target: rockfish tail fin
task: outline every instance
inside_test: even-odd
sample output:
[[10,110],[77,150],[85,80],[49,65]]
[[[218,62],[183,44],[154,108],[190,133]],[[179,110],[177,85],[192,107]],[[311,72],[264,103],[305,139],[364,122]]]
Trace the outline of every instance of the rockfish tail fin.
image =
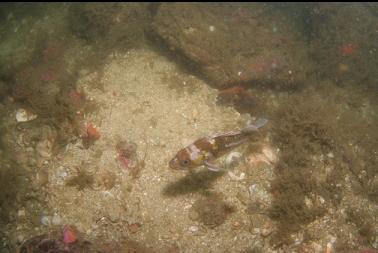
[[240,131],[243,133],[248,134],[258,131],[258,129],[264,126],[268,121],[266,118],[259,118],[253,122],[248,126]]

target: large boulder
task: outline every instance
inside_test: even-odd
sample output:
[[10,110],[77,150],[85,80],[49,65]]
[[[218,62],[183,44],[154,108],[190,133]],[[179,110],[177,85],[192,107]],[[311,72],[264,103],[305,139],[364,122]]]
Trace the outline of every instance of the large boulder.
[[228,86],[236,83],[258,81],[259,83],[289,86],[299,84],[305,79],[309,64],[308,58],[302,36],[291,18],[280,13],[274,6],[261,3],[236,4],[226,3],[218,4],[196,3],[161,4],[153,21],[153,29],[169,46],[172,50],[176,50],[180,52],[193,63],[197,65],[201,73],[212,83],[217,86]]

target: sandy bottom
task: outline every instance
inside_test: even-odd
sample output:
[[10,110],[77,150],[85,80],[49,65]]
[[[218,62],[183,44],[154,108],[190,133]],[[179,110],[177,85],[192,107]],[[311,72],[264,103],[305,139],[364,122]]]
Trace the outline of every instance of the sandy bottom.
[[[226,173],[219,176],[214,176],[204,168],[199,168],[199,172],[211,180],[201,183],[200,188],[181,186],[191,178],[186,171],[173,171],[168,168],[168,162],[178,150],[198,138],[211,133],[237,129],[246,125],[250,117],[246,115],[241,115],[231,108],[216,106],[217,92],[195,77],[182,73],[173,63],[151,51],[131,51],[124,55],[114,55],[109,58],[101,82],[102,89],[92,89],[97,79],[96,73],[85,75],[79,80],[79,88],[84,89],[88,96],[100,104],[99,111],[91,115],[86,115],[87,121],[96,124],[102,137],[88,149],[83,148],[81,141],[68,145],[65,152],[49,164],[49,204],[64,223],[74,224],[89,236],[100,236],[106,239],[121,240],[125,238],[134,239],[154,248],[158,248],[163,245],[176,245],[185,252],[221,252],[240,251],[256,244],[256,236],[249,231],[249,219],[245,212],[245,206],[239,198],[248,198],[250,185],[244,180],[259,172],[248,172],[245,178],[245,166],[236,167],[231,176]],[[235,210],[222,225],[210,228],[197,221],[191,219],[189,213],[193,204],[206,190],[222,194],[223,200]],[[142,159],[146,153],[145,165],[141,170],[138,178],[134,179],[130,171],[122,166],[116,159],[116,143],[122,140],[132,141],[138,145],[138,157]],[[88,188],[81,191],[74,187],[68,187],[64,182],[70,177],[76,175],[76,168],[84,169],[95,177],[95,184],[93,189]],[[104,182],[110,177],[115,177],[114,187],[106,187]],[[255,181],[267,179],[270,170],[265,170]],[[130,229],[130,224],[138,224],[137,231]],[[194,179],[201,178],[199,173]]]

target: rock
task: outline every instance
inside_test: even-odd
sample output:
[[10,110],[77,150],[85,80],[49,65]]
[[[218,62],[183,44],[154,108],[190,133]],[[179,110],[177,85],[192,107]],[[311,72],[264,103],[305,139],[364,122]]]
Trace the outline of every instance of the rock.
[[182,3],[172,4],[162,3],[154,19],[153,26],[154,31],[168,44],[171,49],[179,51],[196,65],[204,76],[216,86],[232,85],[239,82],[260,81],[266,83],[280,85],[292,85],[304,81],[309,67],[309,63],[305,45],[301,40],[303,36],[297,31],[293,21],[282,15],[278,15],[277,9],[264,3],[233,4],[224,4]]
[[[71,29],[76,35],[89,41],[100,40],[104,40],[108,43],[111,43],[107,46],[126,46],[136,45],[141,40],[144,35],[144,30],[150,20],[149,3],[114,3],[110,4],[100,3],[83,3],[85,4],[72,5],[70,9],[70,17]],[[106,38],[112,38],[107,40]]]
[[[35,56],[40,50],[46,38],[54,36],[65,31],[66,21],[66,16],[64,15],[66,11],[66,7],[62,4],[56,10],[49,8],[38,8],[39,10],[33,15],[28,15],[26,11],[20,11],[18,5],[15,5],[6,11],[21,14],[16,18],[8,19],[0,24],[8,31],[3,34],[0,44],[0,76],[11,76],[20,68],[26,65],[29,65],[36,60]],[[48,9],[49,15],[54,16],[54,19],[45,19]]]
[[335,4],[319,3],[317,7],[317,14],[312,17],[313,27],[316,27],[316,34],[312,43],[312,54],[316,63],[313,65],[319,67],[313,71],[321,77],[329,78],[335,81],[344,83],[354,81],[370,87],[375,87],[378,76],[376,69],[378,65],[378,51],[376,47],[378,39],[378,33],[376,32],[378,28],[378,17],[368,5],[363,3],[355,3],[346,5],[341,3]]
[[270,235],[273,231],[273,227],[271,223],[270,222],[266,222],[260,230],[260,233],[262,237],[266,237]]
[[49,177],[48,170],[44,168],[40,168],[42,169],[38,170],[37,175],[37,181],[36,179],[38,186],[40,186],[41,187],[46,185],[49,181]]

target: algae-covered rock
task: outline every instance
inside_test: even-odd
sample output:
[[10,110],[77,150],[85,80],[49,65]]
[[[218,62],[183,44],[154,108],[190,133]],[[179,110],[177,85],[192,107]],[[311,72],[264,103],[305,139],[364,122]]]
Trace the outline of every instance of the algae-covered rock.
[[10,77],[21,67],[31,63],[35,59],[35,55],[44,45],[45,38],[63,34],[66,30],[65,12],[66,8],[64,4],[58,5],[46,5],[37,7],[33,5],[33,9],[27,6],[14,5],[10,5],[5,9],[6,15],[4,22],[0,25],[0,29],[2,36],[0,43],[0,76]]
[[376,8],[374,4],[367,5],[358,3],[352,4],[324,4],[318,5],[317,15],[314,15],[313,26],[316,27],[317,32],[312,44],[312,55],[318,66],[317,74],[322,77],[327,77],[341,83],[348,81],[357,81],[360,85],[375,86],[378,75],[376,69],[378,65],[378,52],[377,48],[378,36],[378,17],[376,14]]
[[101,40],[119,44],[124,46],[131,45],[136,45],[139,40],[143,37],[145,27],[150,19],[150,13],[148,10],[149,4],[145,3],[85,3],[73,5],[71,7],[70,23],[72,31],[79,37],[92,42]]
[[202,74],[217,86],[223,86],[241,82],[247,82],[256,81],[266,83],[272,83],[286,86],[299,83],[304,80],[309,64],[305,48],[300,36],[293,22],[287,17],[277,14],[273,7],[262,3],[246,4],[209,4],[187,3],[185,4],[162,4],[159,8],[153,24],[154,29],[159,36],[165,40],[172,50],[178,50],[198,66]]

